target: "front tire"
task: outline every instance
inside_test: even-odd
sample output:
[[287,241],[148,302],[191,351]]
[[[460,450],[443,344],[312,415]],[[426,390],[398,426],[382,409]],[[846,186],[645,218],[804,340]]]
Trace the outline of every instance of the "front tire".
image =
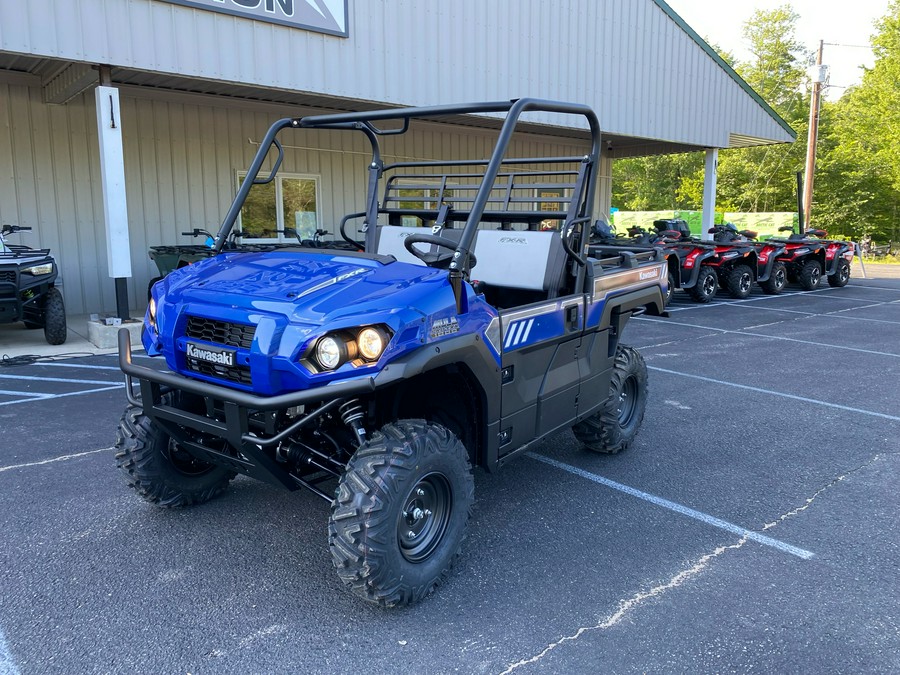
[[668,306],[670,303],[674,293],[675,287],[675,279],[674,274],[670,271],[667,277],[667,291],[664,298],[664,306]]
[[750,267],[746,265],[738,265],[728,273],[727,282],[728,291],[732,298],[739,299],[744,299],[750,296],[753,283],[753,273]]
[[573,431],[577,439],[589,450],[600,453],[615,454],[629,447],[636,436],[642,422],[646,407],[648,392],[648,379],[646,365],[640,353],[634,348],[618,345],[614,365],[611,374],[609,396],[598,411],[575,425]]
[[715,271],[706,266],[701,266],[698,272],[698,276],[695,285],[690,288],[689,292],[693,300],[700,303],[708,303],[716,294],[718,287],[718,279]]
[[850,278],[850,265],[846,259],[840,259],[835,273],[827,277],[829,285],[832,287],[842,287],[846,286]]
[[189,506],[204,503],[224,491],[235,474],[223,467],[197,460],[181,447],[139,407],[129,406],[125,411],[120,421],[115,445],[117,466],[125,473],[126,482],[145,500],[160,507],[171,508]]
[[43,312],[44,316],[44,333],[46,341],[51,345],[60,345],[66,342],[67,336],[67,329],[65,309],[63,298],[59,290],[52,286],[45,295]]
[[443,426],[422,420],[401,420],[386,425],[356,451],[339,483],[329,522],[329,545],[339,577],[358,596],[367,601],[387,607],[411,604],[421,600],[448,577],[459,554],[474,501],[474,483],[466,449],[458,438]]
[[788,282],[786,267],[784,263],[779,261],[774,263],[769,278],[765,281],[759,283],[765,293],[771,295],[780,294]]
[[816,260],[809,260],[803,264],[803,266],[798,276],[798,280],[803,290],[810,291],[814,290],[818,287],[821,280],[822,270],[820,263]]

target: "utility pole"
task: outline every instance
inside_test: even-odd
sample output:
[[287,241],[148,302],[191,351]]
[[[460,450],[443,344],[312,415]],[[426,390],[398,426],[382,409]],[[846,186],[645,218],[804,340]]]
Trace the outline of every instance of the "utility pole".
[[820,106],[821,90],[825,80],[822,64],[824,41],[820,40],[816,61],[815,75],[813,79],[813,84],[810,111],[803,199],[804,222],[809,226],[813,189]]

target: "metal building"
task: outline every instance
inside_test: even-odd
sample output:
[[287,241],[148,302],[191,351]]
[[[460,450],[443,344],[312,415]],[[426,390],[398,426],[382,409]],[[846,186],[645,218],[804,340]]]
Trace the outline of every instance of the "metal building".
[[[111,124],[121,129],[127,221],[131,272],[130,305],[142,312],[147,282],[157,273],[147,254],[149,245],[190,242],[179,233],[197,227],[216,229],[266,128],[277,117],[398,105],[427,105],[530,96],[587,103],[598,112],[605,140],[599,209],[609,209],[611,161],[620,157],[682,151],[707,150],[706,212],[713,213],[716,151],[723,148],[794,141],[795,133],[663,0],[187,0],[0,0],[0,222],[34,227],[29,244],[52,248],[59,263],[69,313],[112,311],[116,305],[106,241],[116,226],[101,179],[101,153],[107,153],[97,129]],[[318,135],[285,150],[284,178],[271,197],[280,224],[302,216],[331,231],[343,214],[360,210],[365,191],[361,139]],[[406,135],[395,156],[424,159],[450,154],[462,159],[489,155],[492,119],[464,124],[427,124]],[[533,155],[537,146],[572,155],[585,148],[586,133],[564,117],[534,116],[512,152]],[[286,213],[284,194],[303,193],[303,212]],[[119,101],[95,96],[102,76]]]

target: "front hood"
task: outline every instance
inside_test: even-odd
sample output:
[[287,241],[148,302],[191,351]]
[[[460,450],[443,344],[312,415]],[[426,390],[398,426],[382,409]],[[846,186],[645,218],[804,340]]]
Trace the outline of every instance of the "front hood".
[[[216,305],[279,314],[303,323],[320,323],[326,318],[335,319],[345,313],[355,314],[383,310],[386,306],[401,307],[405,304],[402,297],[411,287],[430,283],[445,284],[446,272],[425,267],[366,257],[296,251],[275,251],[263,253],[233,253],[220,255],[173,272],[166,279],[165,291],[167,303],[194,305]],[[415,295],[421,298],[421,288]]]

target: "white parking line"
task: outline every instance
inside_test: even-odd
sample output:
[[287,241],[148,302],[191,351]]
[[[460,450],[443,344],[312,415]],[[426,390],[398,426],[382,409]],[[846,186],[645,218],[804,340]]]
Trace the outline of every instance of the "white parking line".
[[[43,395],[39,398],[31,398],[2,402],[0,402],[0,406],[4,406],[25,403],[50,400],[60,398],[83,395],[124,388],[125,383],[115,384],[115,385],[73,392],[69,392],[60,394],[49,394]],[[28,395],[24,392],[17,392],[21,395]]]
[[836,345],[808,340],[749,332],[745,330],[732,330],[673,321],[666,318],[659,319],[640,316],[631,319],[637,321],[649,321],[667,325],[674,325],[722,333],[758,337],[775,340],[801,343],[810,346],[818,346],[842,350],[894,358],[900,358],[900,354]]
[[813,291],[793,291],[787,292],[777,295],[766,295],[739,300],[735,299],[725,299],[713,302],[705,303],[697,303],[689,306],[672,308],[668,311],[684,311],[707,308],[723,305],[728,305],[745,304],[786,298],[798,295],[802,295],[806,296],[823,293],[832,292],[839,289],[831,288],[824,288]]
[[27,381],[48,382],[70,383],[81,384],[90,384],[107,385],[113,383],[108,380],[99,381],[95,380],[60,378],[20,375],[16,375],[0,374],[0,379],[21,380]]
[[47,367],[77,368],[88,369],[120,371],[120,368],[116,366],[107,366],[84,364],[74,364],[63,361],[57,362],[42,362],[38,361],[31,365]]
[[563,463],[533,452],[525,452],[527,456],[596,483],[606,486],[715,527],[727,531],[806,560],[815,556],[812,552],[766,536],[754,531],[671,501],[614,481],[571,465]]
[[53,458],[36,462],[25,463],[16,465],[0,466],[0,473],[17,469],[25,468],[63,461],[95,454],[102,452],[108,452],[113,449],[108,447],[90,451],[60,456]]
[[11,396],[23,396],[37,398],[44,398],[48,396],[52,396],[51,394],[47,394],[35,392],[28,392],[12,390],[0,390],[0,395]]
[[2,629],[0,629],[0,675],[18,675],[20,671],[18,669],[7,643]]
[[652,370],[687,378],[756,392],[828,407],[850,412],[867,415],[900,422],[900,416],[896,416],[842,405],[805,397],[790,394],[716,379],[703,376],[690,374],[652,366],[647,366],[648,370]]
[[720,303],[724,306],[739,309],[746,309],[756,311],[766,311],[788,313],[803,315],[813,317],[826,317],[857,321],[864,321],[891,324],[900,324],[900,321],[896,321],[850,316],[842,316],[843,313],[880,306],[887,303],[879,303],[857,307],[852,307],[825,313],[807,312],[798,310],[774,308],[775,307],[747,307],[743,306],[738,303]]

